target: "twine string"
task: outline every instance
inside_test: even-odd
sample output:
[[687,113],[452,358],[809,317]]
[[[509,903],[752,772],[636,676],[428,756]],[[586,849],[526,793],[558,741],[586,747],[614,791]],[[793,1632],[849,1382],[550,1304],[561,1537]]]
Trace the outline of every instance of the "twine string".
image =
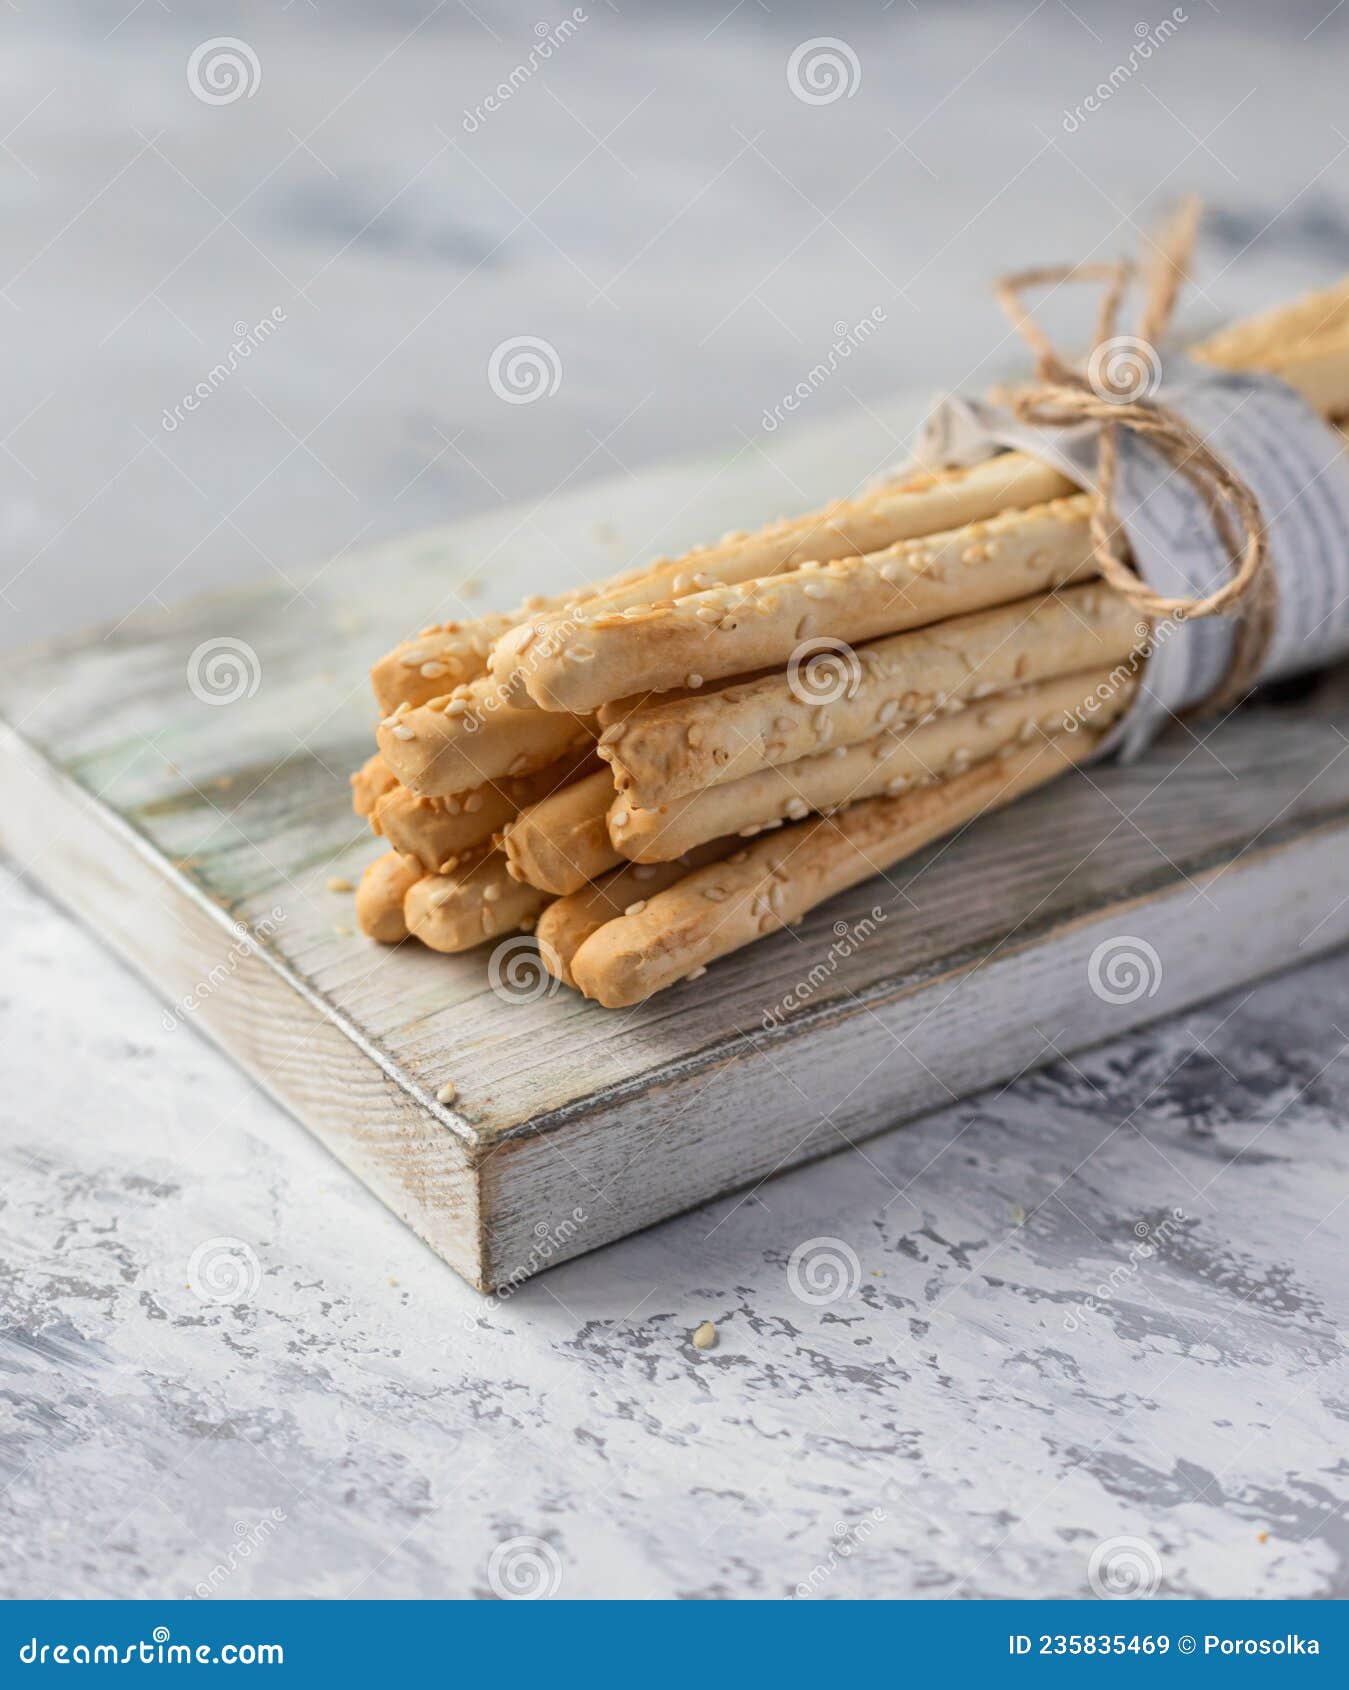
[[[1004,276],[995,283],[995,297],[1035,356],[1037,383],[1014,390],[1008,397],[1015,415],[1036,427],[1065,427],[1088,423],[1098,425],[1097,497],[1089,520],[1094,556],[1102,576],[1151,623],[1231,615],[1241,618],[1227,676],[1203,708],[1216,709],[1236,701],[1253,687],[1274,632],[1276,587],[1264,522],[1253,490],[1177,412],[1147,396],[1129,398],[1130,387],[1112,381],[1107,358],[1127,289],[1137,273],[1134,264],[1123,261],[1033,268]],[[1142,438],[1201,495],[1229,560],[1231,574],[1217,590],[1200,597],[1168,597],[1152,591],[1123,558],[1116,544],[1121,527],[1114,509],[1121,428]],[[1164,231],[1147,270],[1136,343],[1152,359],[1168,328],[1188,269],[1199,218],[1199,201],[1190,198]],[[1104,284],[1092,353],[1082,368],[1066,361],[1027,307],[1024,296],[1031,289],[1075,282]]]

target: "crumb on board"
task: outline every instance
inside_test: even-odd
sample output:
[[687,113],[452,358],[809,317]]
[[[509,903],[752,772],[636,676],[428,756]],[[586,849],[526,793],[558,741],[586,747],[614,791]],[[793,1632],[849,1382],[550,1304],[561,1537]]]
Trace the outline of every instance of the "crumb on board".
[[355,889],[353,883],[345,877],[333,875],[329,877],[326,882],[327,890],[334,893],[352,893]]
[[451,1104],[455,1102],[458,1094],[456,1085],[452,1082],[447,1081],[438,1088],[436,1095],[437,1101],[443,1104]]
[[693,1332],[691,1341],[694,1347],[705,1351],[715,1346],[717,1342],[717,1331],[714,1323],[709,1320],[705,1320]]

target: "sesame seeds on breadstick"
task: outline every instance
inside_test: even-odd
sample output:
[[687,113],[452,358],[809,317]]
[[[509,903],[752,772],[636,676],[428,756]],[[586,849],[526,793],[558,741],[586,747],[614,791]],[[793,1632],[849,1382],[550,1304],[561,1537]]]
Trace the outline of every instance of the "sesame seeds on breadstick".
[[431,949],[453,954],[532,925],[550,900],[549,895],[512,878],[507,871],[506,860],[500,851],[487,849],[448,875],[423,876],[409,889],[403,906],[408,931]]
[[394,848],[417,859],[428,873],[447,872],[447,862],[487,842],[529,805],[539,802],[584,773],[594,772],[597,763],[589,750],[552,762],[534,773],[487,782],[466,791],[441,797],[421,796],[396,783],[377,802],[372,823]]
[[741,847],[741,841],[733,838],[711,842],[674,860],[658,864],[627,864],[569,895],[560,897],[541,913],[536,931],[542,963],[566,985],[576,987],[570,968],[572,958],[583,943],[604,924],[626,914],[637,915],[648,900],[677,883],[695,869],[728,856]]
[[838,746],[856,744],[915,723],[935,712],[1016,686],[1123,661],[1140,645],[1148,632],[1128,603],[1102,583],[1094,582],[949,620],[851,649],[820,650],[817,673],[810,662],[706,694],[687,694],[667,700],[659,693],[602,732],[598,753],[613,769],[617,789],[638,806],[650,807]]
[[501,702],[494,681],[484,677],[424,706],[398,711],[381,721],[376,735],[382,756],[403,784],[421,795],[443,796],[469,790],[487,781],[531,773],[592,742],[594,730],[586,720],[566,714],[520,709]]
[[786,663],[802,643],[821,636],[855,644],[1094,576],[1089,521],[1091,496],[1076,495],[875,553],[797,569],[748,582],[649,605],[640,614],[599,613],[577,620],[571,638],[551,643],[525,675],[529,694],[546,710],[584,711],[644,688],[659,690]]
[[984,700],[900,733],[883,733],[871,740],[813,755],[647,809],[635,805],[628,794],[614,799],[608,827],[615,846],[631,861],[660,861],[727,834],[747,835],[883,793],[892,795],[960,773],[1007,745],[1057,731],[1092,708],[1092,725],[1103,726],[1121,712],[1133,695],[1133,683],[1112,684],[1111,671],[1103,669],[1044,682]]

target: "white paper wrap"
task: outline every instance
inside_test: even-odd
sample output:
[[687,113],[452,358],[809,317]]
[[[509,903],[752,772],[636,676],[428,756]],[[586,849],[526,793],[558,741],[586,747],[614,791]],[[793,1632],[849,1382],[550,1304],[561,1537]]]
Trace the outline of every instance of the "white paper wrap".
[[[1262,682],[1284,677],[1349,654],[1349,476],[1343,439],[1290,388],[1270,376],[1214,370],[1189,362],[1183,381],[1161,388],[1156,401],[1180,414],[1255,492],[1266,523],[1278,590],[1276,632],[1259,674]],[[1168,597],[1206,597],[1230,578],[1231,566],[1200,494],[1135,433],[1121,428],[1114,504],[1140,575],[1155,592]],[[1228,617],[1213,617],[1160,627],[1134,704],[1108,744],[1127,758],[1138,755],[1171,717],[1211,695],[1228,672],[1236,626]],[[928,466],[974,463],[1007,446],[1049,462],[1086,490],[1096,486],[1097,431],[1091,424],[1056,430],[1033,427],[993,402],[956,396],[943,401],[927,422],[919,455]]]

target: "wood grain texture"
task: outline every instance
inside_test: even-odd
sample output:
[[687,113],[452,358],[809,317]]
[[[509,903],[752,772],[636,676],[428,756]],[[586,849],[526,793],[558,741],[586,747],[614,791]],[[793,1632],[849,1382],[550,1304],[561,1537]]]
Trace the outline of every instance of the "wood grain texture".
[[[558,569],[539,578],[537,548],[511,512],[333,564],[295,606],[281,583],[210,600],[18,656],[2,680],[5,845],[175,1001],[212,981],[192,1015],[475,1285],[498,1285],[733,1188],[1333,943],[1349,934],[1349,681],[1342,672],[1294,700],[1250,707],[1201,739],[1182,729],[1132,767],[1098,766],[975,826],[637,1010],[610,1014],[549,982],[507,1004],[490,987],[485,953],[437,957],[412,944],[382,951],[356,933],[349,897],[327,889],[333,875],[354,881],[381,845],[350,812],[347,775],[366,755],[373,712],[363,678],[368,661],[434,611],[445,555],[493,557],[493,602],[565,584]],[[549,525],[577,577],[780,513],[784,466],[808,501],[848,488],[857,445],[845,424],[802,435],[778,462],[709,460],[553,500]],[[1095,946],[1122,933],[1149,939],[1162,963],[1156,993],[1113,1004],[1091,993],[1086,972]],[[202,649],[232,640],[240,697],[206,702]],[[633,559],[600,555],[593,537],[602,518],[633,547]],[[267,937],[238,959],[233,921]],[[452,1108],[434,1101],[446,1080],[458,1089]]]

